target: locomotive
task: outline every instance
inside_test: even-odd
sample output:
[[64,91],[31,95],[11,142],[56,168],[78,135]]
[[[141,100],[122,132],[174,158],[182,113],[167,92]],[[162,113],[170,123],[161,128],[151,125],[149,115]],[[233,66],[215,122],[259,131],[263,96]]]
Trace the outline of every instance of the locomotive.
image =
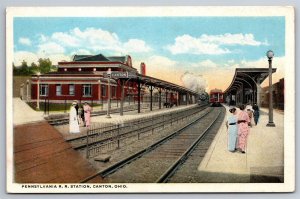
[[204,105],[209,103],[209,96],[207,92],[203,92],[199,94],[198,103],[198,105]]

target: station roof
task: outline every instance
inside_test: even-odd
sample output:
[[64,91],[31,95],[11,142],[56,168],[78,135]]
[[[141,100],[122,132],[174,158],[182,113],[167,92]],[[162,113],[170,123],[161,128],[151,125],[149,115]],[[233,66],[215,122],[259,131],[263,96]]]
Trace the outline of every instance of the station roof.
[[140,74],[138,74],[138,76],[140,80],[144,86],[153,86],[170,90],[172,90],[180,92],[187,92],[191,94],[192,94],[196,95],[200,93],[197,93],[197,92],[182,86],[166,81],[149,76],[145,76]]
[[[246,88],[248,87],[252,87],[256,86],[256,83],[262,84],[261,83],[268,77],[269,73],[269,68],[236,68],[234,77],[230,85],[224,92],[225,93],[227,93],[238,88],[242,83]],[[276,68],[272,68],[272,73],[276,72]]]

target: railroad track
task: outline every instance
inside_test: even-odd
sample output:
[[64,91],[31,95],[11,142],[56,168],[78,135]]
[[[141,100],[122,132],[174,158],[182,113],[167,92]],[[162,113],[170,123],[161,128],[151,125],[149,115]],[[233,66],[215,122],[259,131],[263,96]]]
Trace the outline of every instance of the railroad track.
[[[198,113],[198,112],[207,108],[207,105],[205,105],[194,108],[177,112],[173,117],[167,118],[168,113],[164,113],[151,119],[155,121],[148,121],[149,117],[142,120],[133,121],[128,124],[124,123],[122,127],[116,127],[118,126],[112,127],[113,126],[104,127],[108,129],[97,133],[97,129],[93,131],[96,133],[91,133],[88,144],[90,147],[94,145],[103,145],[104,143],[119,139],[120,140],[125,139],[132,134],[137,133],[143,133],[155,128],[163,127],[167,123],[174,122],[186,116],[187,113],[192,114]],[[87,139],[86,135],[67,140],[74,149],[84,149],[87,145]]]
[[[197,119],[177,131],[144,149],[128,157],[105,169],[96,174],[106,178],[107,182],[126,182],[130,183],[145,182],[149,183],[158,182],[167,182],[170,178],[188,158],[204,139],[209,131],[217,121],[223,119],[222,116],[225,111],[223,107],[218,108],[208,108],[209,110]],[[88,182],[96,176],[90,176],[90,177],[81,182]]]

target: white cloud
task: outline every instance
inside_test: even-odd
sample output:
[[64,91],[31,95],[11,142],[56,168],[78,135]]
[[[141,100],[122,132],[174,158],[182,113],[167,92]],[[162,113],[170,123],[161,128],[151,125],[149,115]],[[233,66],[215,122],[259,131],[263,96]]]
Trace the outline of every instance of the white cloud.
[[14,53],[14,62],[15,66],[20,66],[24,59],[24,61],[26,61],[28,66],[30,66],[32,62],[33,62],[37,63],[38,59],[38,56],[34,53],[26,51],[19,51]]
[[166,49],[167,49],[173,54],[219,54],[223,54],[230,53],[229,49],[224,48],[220,48],[217,44],[204,42],[199,39],[192,37],[189,35],[182,35],[184,36],[180,36],[175,39],[175,44],[167,46]]
[[57,33],[53,33],[51,37],[54,41],[58,42],[63,45],[66,46],[75,47],[80,45],[80,41],[75,37],[65,33],[59,32],[55,32]]
[[[124,42],[121,42],[117,34],[115,33],[100,29],[92,28],[87,28],[81,31],[79,28],[75,28],[67,32],[56,32],[49,36],[47,36],[40,34],[37,41],[39,43],[33,47],[37,49],[36,53],[31,52],[29,56],[31,57],[33,56],[41,58],[53,57],[53,63],[56,64],[59,60],[58,59],[66,60],[70,60],[69,55],[71,56],[75,54],[92,54],[103,53],[104,50],[108,54],[119,55],[123,55],[133,53],[143,52],[143,53],[151,51],[151,48],[147,45],[145,41],[138,39],[133,38],[128,40]],[[20,38],[19,42],[25,45],[31,44],[30,40],[26,38]],[[15,54],[18,56],[16,59],[21,59],[20,56],[24,54],[16,52]]]
[[216,63],[208,59],[203,61],[202,61],[195,64],[193,64],[191,65],[195,67],[210,68],[217,68],[218,66]]
[[54,42],[49,42],[45,43],[38,45],[38,54],[50,55],[51,54],[63,54],[65,51],[64,47],[63,47],[60,45]]
[[130,39],[125,42],[121,42],[117,34],[115,33],[100,29],[92,28],[86,28],[84,31],[78,28],[74,28],[68,32],[56,32],[52,34],[50,38],[43,37],[43,42],[46,42],[45,39],[49,42],[53,42],[58,43],[63,47],[67,49],[70,48],[74,49],[75,48],[84,48],[89,51],[93,53],[98,53],[102,51],[110,51],[115,54],[123,54],[135,52],[149,52],[151,49],[146,43],[145,41],[138,39]]
[[53,65],[57,65],[57,63],[64,60],[66,61],[70,61],[71,57],[63,54],[38,54],[26,51],[18,51],[14,53],[14,62],[15,66],[20,66],[23,60],[26,61],[28,66],[30,66],[32,62],[36,63],[36,64],[38,63],[38,59],[43,58],[49,58],[52,62]]
[[145,41],[137,39],[131,39],[127,42],[123,44],[125,45],[123,45],[125,50],[129,52],[147,52],[151,51],[151,48],[146,45]]
[[215,55],[231,53],[230,49],[225,48],[224,45],[230,46],[235,45],[248,45],[253,46],[268,45],[267,41],[264,42],[256,41],[253,34],[240,34],[242,33],[236,34],[226,33],[222,35],[208,35],[204,34],[197,38],[191,36],[186,34],[179,36],[175,38],[175,42],[173,45],[169,45],[164,48],[168,49],[172,54],[202,54]]
[[222,35],[208,35],[204,34],[200,36],[199,40],[200,40],[203,42],[211,43],[215,43],[221,45],[247,45],[256,46],[265,45],[265,41],[264,43],[262,42],[256,41],[253,34],[241,34],[243,33],[236,34],[226,33]]
[[19,43],[23,45],[31,46],[31,40],[28,38],[21,37],[20,39],[19,37]]

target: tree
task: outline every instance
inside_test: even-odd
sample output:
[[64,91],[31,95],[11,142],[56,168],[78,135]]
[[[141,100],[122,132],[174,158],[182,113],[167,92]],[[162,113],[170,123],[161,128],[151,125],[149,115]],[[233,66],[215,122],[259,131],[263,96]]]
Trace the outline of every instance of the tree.
[[32,62],[31,65],[30,70],[30,74],[37,74],[35,73],[40,72],[40,69],[36,63]]
[[20,70],[20,74],[23,75],[29,75],[30,70],[28,66],[26,61],[24,60],[23,59],[21,66],[22,67],[18,70]]
[[52,63],[49,58],[44,58],[46,59],[40,58],[38,61],[39,65],[38,66],[40,70],[41,73],[43,74],[51,71]]

